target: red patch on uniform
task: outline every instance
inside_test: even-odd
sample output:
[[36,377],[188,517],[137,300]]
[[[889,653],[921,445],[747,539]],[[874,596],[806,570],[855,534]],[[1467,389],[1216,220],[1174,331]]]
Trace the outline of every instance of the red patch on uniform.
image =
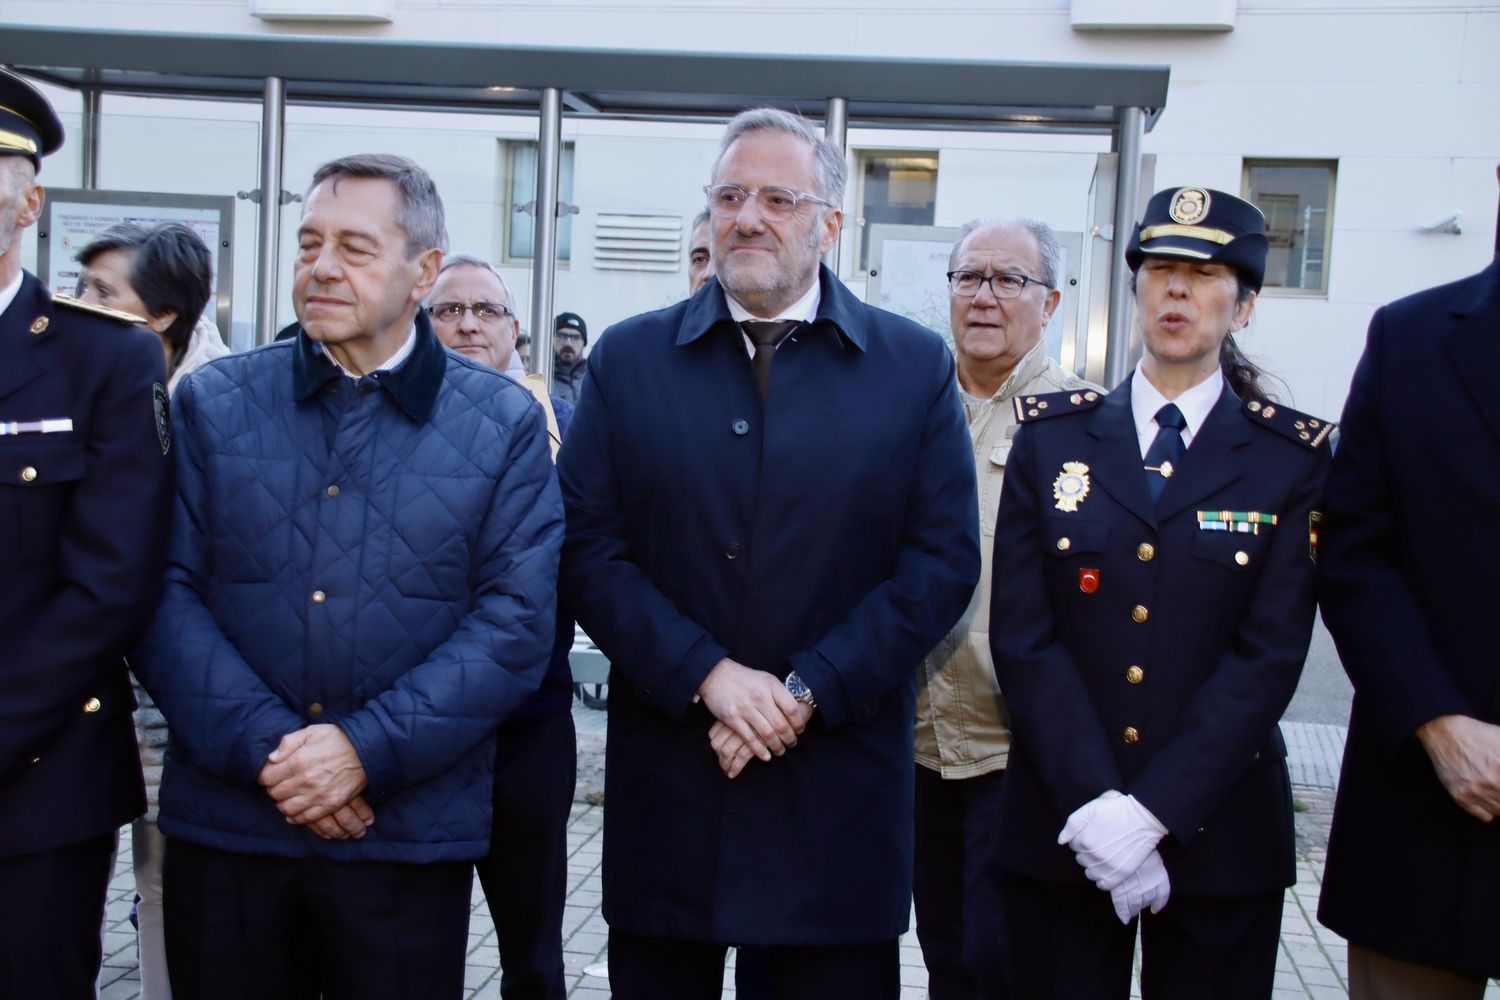
[[1078,584],[1081,591],[1086,594],[1093,594],[1098,590],[1100,582],[1100,570],[1092,568],[1081,568],[1078,572]]

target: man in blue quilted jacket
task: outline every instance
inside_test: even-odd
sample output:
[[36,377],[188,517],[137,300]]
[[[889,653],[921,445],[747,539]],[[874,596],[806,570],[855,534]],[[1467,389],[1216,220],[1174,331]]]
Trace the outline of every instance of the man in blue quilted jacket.
[[488,850],[495,728],[529,697],[545,672],[552,639],[562,515],[543,412],[525,389],[484,365],[442,348],[420,303],[437,278],[446,241],[441,200],[425,171],[399,156],[369,155],[333,160],[315,173],[299,226],[294,298],[301,331],[295,338],[210,364],[183,381],[173,406],[179,481],[164,599],[135,666],[173,728],[161,794],[168,965],[176,998],[455,998],[462,995],[473,862]]

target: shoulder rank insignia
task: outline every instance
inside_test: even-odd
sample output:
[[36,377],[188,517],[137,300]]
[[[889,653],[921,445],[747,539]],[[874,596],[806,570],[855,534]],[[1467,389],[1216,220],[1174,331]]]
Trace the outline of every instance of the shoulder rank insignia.
[[87,303],[67,295],[56,294],[52,297],[54,303],[76,310],[110,318],[119,321],[131,324],[143,324],[147,322],[146,318],[124,311]]
[[1262,400],[1250,400],[1244,404],[1244,412],[1251,422],[1276,432],[1289,439],[1312,449],[1317,449],[1325,443],[1336,425],[1332,422],[1319,419],[1281,405]]
[[1034,422],[1046,417],[1086,411],[1097,405],[1104,397],[1102,390],[1082,389],[1035,395],[1021,395],[1012,398],[1018,423]]

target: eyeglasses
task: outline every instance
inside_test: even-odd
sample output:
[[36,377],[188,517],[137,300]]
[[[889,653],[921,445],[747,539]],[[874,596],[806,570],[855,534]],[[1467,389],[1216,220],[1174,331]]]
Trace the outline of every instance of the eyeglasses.
[[999,272],[988,275],[966,270],[957,270],[946,273],[950,289],[953,294],[963,297],[975,297],[982,285],[988,284],[993,296],[998,299],[1014,299],[1020,296],[1028,284],[1036,284],[1045,288],[1050,287],[1044,280],[1017,273]]
[[583,335],[574,330],[557,330],[554,335],[554,339],[561,341],[583,341]]
[[710,211],[716,216],[725,218],[737,215],[749,200],[756,200],[762,215],[770,221],[782,221],[794,215],[802,203],[808,202],[832,208],[832,203],[812,195],[781,187],[769,187],[750,189],[734,184],[717,184],[704,187]]
[[431,316],[444,322],[459,322],[466,312],[471,312],[477,321],[484,323],[498,322],[503,317],[513,315],[511,308],[495,303],[480,301],[470,305],[456,302],[439,303],[429,307],[428,311]]

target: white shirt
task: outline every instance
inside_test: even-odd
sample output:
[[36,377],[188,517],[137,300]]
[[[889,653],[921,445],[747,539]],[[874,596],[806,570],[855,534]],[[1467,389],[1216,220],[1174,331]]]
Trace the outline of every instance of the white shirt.
[[[395,369],[406,360],[414,348],[416,333],[414,324],[410,333],[400,348],[384,362],[365,374],[372,374],[379,371],[390,371]],[[320,341],[319,346],[326,358],[350,378],[358,379],[364,377],[342,366]]]
[[[812,286],[797,300],[773,317],[766,318],[753,315],[726,290],[725,296],[732,318],[737,322],[753,321],[762,322],[793,320],[806,323],[815,319],[821,298],[820,283],[815,275]],[[747,335],[743,335],[747,350],[753,359],[755,344]]]
[[1195,436],[1217,402],[1224,388],[1224,380],[1220,369],[1215,367],[1209,376],[1172,400],[1168,399],[1146,378],[1138,362],[1131,383],[1131,406],[1143,460],[1160,429],[1154,415],[1168,402],[1175,403],[1185,419],[1185,425],[1180,432],[1185,447],[1190,447]]
[[24,272],[18,269],[16,276],[8,286],[0,290],[0,316],[8,309],[17,295],[22,284]]

